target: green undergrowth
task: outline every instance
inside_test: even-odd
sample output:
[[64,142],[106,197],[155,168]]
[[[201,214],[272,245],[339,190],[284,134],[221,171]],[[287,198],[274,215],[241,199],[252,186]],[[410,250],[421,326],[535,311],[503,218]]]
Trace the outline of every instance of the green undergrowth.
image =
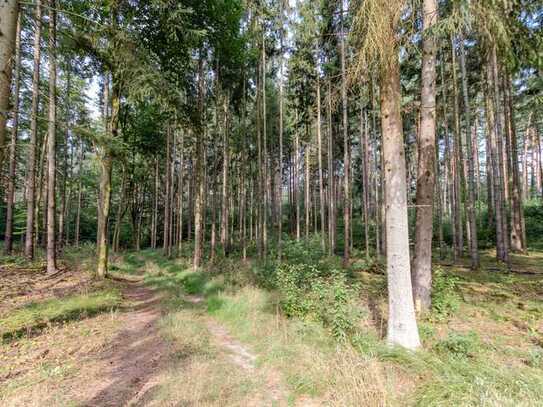
[[107,287],[94,292],[83,294],[51,299],[40,302],[33,302],[12,311],[6,316],[0,320],[0,334],[3,340],[9,340],[20,335],[33,332],[42,328],[52,323],[74,320],[94,315],[114,309],[120,305],[121,301],[121,296],[119,291],[115,288]]

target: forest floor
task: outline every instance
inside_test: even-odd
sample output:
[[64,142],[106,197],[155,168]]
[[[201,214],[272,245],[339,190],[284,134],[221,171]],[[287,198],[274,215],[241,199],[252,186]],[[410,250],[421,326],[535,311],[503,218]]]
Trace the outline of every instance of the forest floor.
[[30,264],[11,258],[0,258],[0,406],[276,406],[441,405],[532,406],[543,405],[543,253],[514,257],[514,273],[499,272],[488,254],[483,259],[484,270],[474,274],[461,264],[436,266],[437,275],[454,276],[437,289],[446,293],[452,280],[455,294],[442,297],[444,311],[418,321],[425,350],[413,354],[386,347],[382,341],[386,324],[386,298],[382,273],[358,269],[355,262],[352,269],[360,288],[361,331],[353,344],[339,344],[321,324],[285,317],[280,310],[278,293],[255,286],[250,279],[252,264],[224,258],[211,268],[194,273],[185,258],[168,260],[158,251],[132,252],[113,257],[113,279],[98,282],[89,275],[92,250],[67,253],[59,274],[48,278],[41,262]]

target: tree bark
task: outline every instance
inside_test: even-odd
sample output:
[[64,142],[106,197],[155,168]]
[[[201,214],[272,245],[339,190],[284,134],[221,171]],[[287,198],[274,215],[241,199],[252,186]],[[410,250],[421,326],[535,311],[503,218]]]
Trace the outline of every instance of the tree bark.
[[36,208],[36,172],[38,132],[38,125],[37,121],[39,102],[40,61],[41,55],[40,41],[41,39],[41,0],[36,0],[35,11],[34,50],[32,87],[31,117],[30,130],[30,140],[28,150],[27,187],[27,195],[26,199],[27,203],[26,228],[25,245],[25,255],[28,260],[34,259],[34,239],[35,237],[34,228]]
[[495,220],[496,236],[496,251],[498,260],[505,261],[505,257],[507,253],[505,246],[506,236],[504,236],[502,227],[504,214],[502,203],[503,195],[502,182],[501,180],[503,167],[500,164],[500,152],[498,148],[498,140],[499,135],[497,130],[499,126],[496,122],[493,88],[493,61],[492,52],[488,55],[487,68],[487,72],[486,107],[487,129],[490,147],[490,160],[492,167],[493,199]]
[[204,90],[204,80],[203,76],[204,70],[204,64],[203,57],[201,54],[199,62],[198,95],[199,129],[201,132],[201,139],[196,143],[195,172],[196,181],[195,192],[194,225],[195,231],[193,265],[195,271],[201,266],[203,251],[203,210],[204,202],[203,202],[205,190],[204,189],[205,182],[204,169],[204,161],[205,157],[204,148],[204,138],[205,134],[204,127],[205,125],[203,116]]
[[340,31],[340,49],[341,71],[341,88],[342,110],[342,119],[344,154],[344,203],[343,207],[344,221],[344,245],[343,262],[344,266],[348,266],[350,259],[350,208],[351,204],[350,185],[350,141],[348,125],[348,114],[346,80],[345,53],[345,45],[343,19],[343,2],[341,2]]
[[[100,193],[98,231],[97,254],[98,252],[97,271],[97,275],[102,278],[106,276],[108,269],[109,235],[108,228],[111,202],[111,180],[113,164],[113,155],[112,146],[108,144],[109,139],[102,148],[102,153],[100,157],[100,165],[101,169],[100,180]],[[114,74],[112,76],[111,111],[109,117],[109,122],[106,128],[106,133],[111,140],[117,139],[118,133],[118,127],[120,104],[120,90],[118,80]],[[105,105],[106,113],[105,117],[107,121],[107,109],[110,102],[106,97],[106,103]]]
[[414,302],[416,311],[421,313],[429,311],[431,303],[433,218],[434,184],[435,180],[436,128],[436,46],[433,34],[428,31],[437,23],[437,0],[423,0],[423,31],[423,53],[422,57],[420,127],[418,134],[418,167],[416,197],[416,215],[415,250],[412,273]]
[[304,153],[305,163],[304,167],[305,173],[304,177],[305,185],[304,187],[305,201],[304,207],[305,211],[305,235],[306,239],[309,239],[310,233],[310,213],[311,209],[310,194],[310,152],[309,143],[307,143],[305,147],[305,155]]
[[178,178],[178,235],[178,251],[180,254],[182,249],[183,233],[183,209],[184,177],[184,134],[182,131],[181,135],[180,146],[180,160]]
[[229,146],[228,123],[228,101],[227,97],[223,97],[223,141],[223,157],[222,180],[222,192],[221,211],[221,222],[220,241],[225,257],[229,252],[229,233],[228,235],[229,227],[228,222],[229,218],[228,203],[229,198],[228,191],[228,186],[229,178],[228,180],[229,164]]
[[469,228],[471,269],[475,270],[479,268],[479,260],[476,217],[475,206],[476,187],[475,182],[475,161],[472,159],[473,155],[473,149],[471,137],[472,130],[471,127],[471,114],[469,102],[468,88],[466,68],[464,42],[462,37],[460,43],[460,60],[462,83],[464,102],[464,110],[466,126],[465,132],[468,163],[467,196],[466,204]]
[[170,241],[169,242],[170,232],[170,227],[171,223],[170,219],[171,211],[171,184],[170,186],[171,178],[171,130],[169,125],[166,131],[166,148],[165,171],[166,169],[165,178],[164,207],[164,217],[163,240],[163,249],[166,255],[169,255]]
[[80,138],[80,145],[78,171],[78,193],[77,204],[76,217],[75,234],[74,243],[76,247],[79,247],[80,239],[80,223],[82,204],[82,168],[84,156],[84,151],[83,140],[84,139]]
[[457,75],[456,52],[453,38],[451,38],[451,55],[453,91],[454,121],[454,132],[455,136],[454,145],[454,170],[453,174],[454,180],[454,217],[457,241],[455,241],[454,258],[462,257],[464,248],[464,236],[462,218],[462,211],[461,209],[463,197],[465,181],[464,176],[464,158],[460,122],[459,101]]
[[322,142],[321,125],[321,105],[320,82],[320,78],[317,65],[317,83],[316,87],[317,109],[317,120],[316,127],[318,151],[318,163],[319,185],[319,198],[320,220],[321,229],[320,232],[321,247],[324,253],[326,248],[325,239],[326,228],[325,225],[325,200],[323,176]]
[[327,158],[328,164],[327,168],[328,172],[327,176],[328,186],[328,249],[330,257],[335,251],[335,234],[336,230],[335,225],[335,215],[336,211],[335,206],[335,196],[334,192],[335,188],[334,181],[335,181],[334,177],[333,136],[332,120],[331,81],[329,78],[328,83],[328,101],[327,105],[328,138],[327,142],[328,146]]
[[[4,242],[4,251],[6,255],[11,255],[13,246],[13,221],[15,189],[15,183],[17,159],[17,141],[18,137],[19,103],[20,78],[21,58],[21,25],[22,13],[18,13],[16,33],[14,78],[14,94],[13,117],[12,131],[11,140],[9,148],[9,164],[8,181],[6,205],[6,224]],[[2,149],[0,145],[0,150]],[[1,169],[1,161],[0,166]]]
[[48,174],[47,177],[48,193],[47,197],[47,273],[52,274],[57,271],[56,258],[56,73],[56,0],[50,0],[49,17],[49,97],[47,159],[48,165],[47,170]]
[[387,342],[392,345],[398,345],[408,349],[415,349],[421,346],[418,333],[413,300],[410,268],[407,205],[406,168],[400,101],[401,100],[399,67],[397,57],[393,56],[388,63],[381,68],[381,117],[383,136],[383,143],[385,186],[386,220],[386,247],[389,313],[388,318]]
[[10,102],[11,84],[13,65],[13,55],[15,46],[19,6],[17,0],[5,0],[0,3],[0,102],[0,168],[3,168],[4,151],[7,129],[6,125],[7,121]]
[[[503,156],[503,125],[502,120],[503,116],[502,111],[502,105],[499,101],[500,97],[498,66],[496,45],[494,44],[491,49],[490,56],[490,64],[492,79],[489,83],[489,87],[493,85],[493,91],[492,91],[495,116],[496,139],[497,149],[497,163],[499,170],[498,182],[497,186],[499,189],[498,193],[501,198],[496,202],[500,209],[501,215],[499,221],[499,226],[501,229],[501,238],[502,236],[500,259],[510,267],[509,246],[509,236],[507,230],[507,214],[505,204],[505,187],[506,183],[505,178],[506,177]],[[495,222],[498,224],[498,217]]]
[[71,72],[70,61],[67,62],[67,73],[66,98],[65,102],[66,106],[66,122],[65,124],[66,128],[64,134],[62,169],[62,181],[60,195],[61,202],[60,202],[58,234],[58,245],[60,251],[65,244],[66,220],[67,194],[68,163],[68,158],[69,152],[68,152],[70,129],[70,112],[69,114],[70,104],[71,78]]
[[524,252],[526,249],[526,243],[523,238],[524,234],[523,229],[523,206],[519,172],[518,153],[517,138],[514,114],[513,102],[511,92],[511,78],[509,74],[506,79],[505,87],[506,95],[506,107],[508,111],[508,127],[510,142],[511,168],[512,166],[511,177],[511,195],[512,201],[510,241],[511,239],[511,250],[518,252]]
[[369,251],[369,206],[370,196],[369,192],[370,188],[369,175],[369,144],[368,140],[369,136],[369,123],[366,109],[361,109],[360,120],[360,142],[362,162],[362,189],[363,193],[362,198],[364,230],[365,248],[365,255],[368,260],[370,256]]

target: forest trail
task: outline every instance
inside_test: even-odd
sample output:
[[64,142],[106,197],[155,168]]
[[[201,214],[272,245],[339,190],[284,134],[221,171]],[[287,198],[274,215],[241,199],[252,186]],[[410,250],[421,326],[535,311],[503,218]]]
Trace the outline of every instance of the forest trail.
[[[161,315],[160,302],[160,297],[153,291],[139,283],[124,283],[122,293],[126,309],[122,314],[120,322],[121,326],[119,331],[106,349],[84,365],[82,369],[89,368],[102,373],[81,387],[85,394],[83,406],[107,406],[140,405],[140,401],[145,399],[145,395],[157,384],[157,375],[163,366],[169,353],[167,344],[159,334],[157,324]],[[87,377],[83,374],[78,377]]]
[[[283,384],[280,373],[274,369],[267,368],[256,366],[257,355],[244,344],[232,337],[226,328],[212,317],[208,317],[206,321],[207,328],[217,348],[226,354],[234,365],[252,375],[257,375],[264,378],[263,388],[266,390],[264,395],[255,394],[249,405],[259,406],[262,405],[287,405],[288,396]],[[203,303],[205,299],[201,296],[197,295],[191,295],[184,297],[187,301],[193,304],[198,304]],[[305,402],[295,404],[298,406],[312,406]]]
[[[104,351],[89,360],[81,368],[83,372],[77,377],[84,379],[85,383],[70,383],[72,388],[84,389],[77,397],[83,406],[111,407],[116,406],[144,406],[150,403],[161,384],[161,372],[167,368],[168,360],[175,356],[167,341],[160,334],[159,321],[163,313],[160,302],[162,297],[153,290],[139,283],[122,283],[123,302],[125,309],[119,322],[122,324],[118,333]],[[234,371],[240,369],[246,374],[260,377],[263,381],[247,402],[249,406],[287,405],[288,396],[279,373],[275,370],[257,366],[257,355],[246,346],[231,336],[226,327],[211,317],[205,317],[205,324],[215,347],[231,362]],[[187,301],[193,304],[203,303],[205,298],[197,296],[188,296]],[[85,374],[87,368],[98,374]],[[304,402],[301,406],[311,405]]]

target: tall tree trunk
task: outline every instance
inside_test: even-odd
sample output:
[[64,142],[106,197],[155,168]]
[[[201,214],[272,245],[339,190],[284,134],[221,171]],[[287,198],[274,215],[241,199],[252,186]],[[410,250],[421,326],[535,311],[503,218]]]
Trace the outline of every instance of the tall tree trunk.
[[263,163],[263,183],[262,181],[263,191],[262,224],[262,254],[265,259],[267,255],[267,238],[268,228],[267,224],[268,218],[268,186],[269,188],[268,171],[267,128],[266,88],[266,73],[267,69],[266,62],[265,35],[264,29],[262,32],[263,37],[262,40],[262,117],[262,125]]
[[493,83],[492,56],[489,54],[487,65],[487,85],[485,103],[486,101],[486,115],[487,129],[490,147],[490,160],[492,167],[492,178],[493,188],[492,195],[494,208],[496,233],[496,250],[498,259],[504,261],[504,256],[506,252],[504,245],[506,238],[503,234],[502,219],[505,215],[503,212],[503,205],[499,202],[503,199],[501,181],[503,167],[499,166],[499,157],[500,153],[498,149],[498,134],[497,129],[499,125],[496,122],[496,117],[494,108],[493,89]]
[[170,244],[169,240],[170,234],[170,227],[171,201],[170,197],[171,189],[170,183],[171,179],[171,130],[168,125],[166,136],[166,149],[165,170],[166,168],[165,177],[164,207],[164,217],[163,240],[163,249],[166,255],[168,255]]
[[229,198],[228,191],[228,186],[229,178],[228,180],[229,162],[229,146],[228,123],[228,101],[227,97],[223,97],[223,157],[222,180],[221,222],[220,241],[223,250],[223,254],[226,256],[229,252],[229,237],[228,233],[229,227],[228,222],[229,218],[228,203]]
[[71,72],[70,61],[67,62],[67,73],[66,98],[65,102],[66,106],[66,122],[65,124],[66,128],[64,134],[62,169],[62,181],[60,195],[61,203],[60,201],[58,236],[58,244],[60,251],[65,244],[66,220],[67,194],[68,161],[68,152],[70,129],[70,112],[69,114],[70,104],[71,78]]
[[334,168],[333,145],[332,109],[331,79],[328,79],[328,93],[327,97],[328,101],[327,105],[328,138],[327,142],[328,146],[327,156],[328,164],[327,168],[328,172],[327,180],[328,186],[328,232],[328,245],[329,255],[333,255],[335,251],[335,236],[336,232],[335,223],[335,215],[336,211],[335,206],[335,196],[334,192],[335,188],[334,181]]
[[467,158],[468,170],[466,208],[468,218],[470,242],[470,248],[471,268],[474,270],[479,268],[479,260],[476,217],[475,206],[476,187],[475,182],[475,161],[472,159],[473,155],[473,149],[471,137],[472,130],[471,127],[471,114],[469,100],[467,77],[466,68],[464,42],[463,37],[460,40],[460,64],[461,68],[462,84],[464,103],[464,110],[466,126],[465,132],[466,138]]
[[500,207],[501,215],[500,219],[501,235],[503,240],[501,243],[501,253],[499,258],[510,266],[509,247],[509,235],[507,231],[507,215],[505,203],[505,187],[506,183],[505,178],[506,177],[503,156],[503,122],[502,105],[500,102],[500,92],[498,66],[496,46],[494,45],[490,53],[491,59],[492,81],[488,84],[493,87],[492,93],[495,112],[496,141],[497,147],[497,163],[499,167],[498,185],[500,200],[496,202]]
[[154,183],[153,204],[152,220],[151,231],[151,247],[156,250],[157,244],[157,240],[158,218],[158,198],[160,186],[159,175],[159,161],[157,156],[155,159]]
[[317,83],[316,87],[317,109],[317,120],[316,127],[318,151],[318,163],[319,185],[319,201],[320,217],[321,233],[320,237],[321,243],[321,247],[324,253],[326,248],[325,241],[325,199],[323,177],[322,143],[321,124],[321,105],[320,82],[320,75],[317,68]]
[[455,249],[457,240],[455,204],[455,162],[453,153],[451,151],[449,131],[448,113],[447,88],[444,73],[444,60],[442,57],[441,70],[441,85],[443,113],[444,149],[444,160],[446,164],[445,182],[447,194],[446,195],[450,204],[450,211],[449,213],[451,221],[451,228],[453,251],[453,257],[455,254]]
[[75,232],[75,236],[74,243],[76,247],[79,247],[80,237],[80,223],[82,204],[82,168],[84,157],[84,149],[83,140],[81,137],[79,140],[80,143],[78,171],[78,185],[76,219]]
[[389,307],[387,340],[389,344],[401,346],[408,349],[417,349],[420,345],[413,300],[410,267],[407,205],[406,167],[401,113],[400,112],[400,74],[397,59],[393,54],[388,63],[381,68],[381,117],[383,137],[384,170],[385,178],[386,226],[386,248],[387,264],[388,298]]
[[461,208],[464,192],[465,179],[464,174],[464,157],[462,141],[462,137],[460,123],[459,100],[458,90],[457,71],[456,54],[454,40],[455,39],[451,38],[451,55],[453,90],[454,122],[454,132],[455,136],[454,149],[454,213],[455,225],[457,241],[456,239],[454,254],[455,258],[463,256],[464,240],[462,212]]
[[16,39],[16,29],[19,11],[18,0],[5,0],[0,3],[0,101],[0,168],[3,168],[4,148],[7,130],[6,125],[10,103],[11,83],[13,64],[13,56]]
[[296,109],[296,122],[294,131],[295,133],[294,172],[294,184],[293,186],[295,195],[296,217],[296,240],[300,240],[300,196],[299,177],[300,155],[299,136],[299,132],[297,128],[298,124],[298,112]]
[[47,169],[48,174],[47,179],[48,190],[47,207],[47,273],[51,274],[57,272],[56,257],[56,72],[56,0],[50,0],[49,18],[49,99],[47,157],[48,166]]
[[204,165],[205,153],[204,146],[205,126],[203,114],[204,116],[204,66],[203,55],[200,55],[198,81],[198,102],[199,122],[200,140],[196,143],[195,172],[195,184],[194,221],[195,235],[194,244],[193,267],[196,271],[201,265],[203,252],[203,219],[205,184]]
[[[18,124],[19,116],[19,99],[20,79],[21,57],[21,25],[22,13],[18,13],[16,33],[14,80],[14,94],[13,117],[12,132],[9,150],[9,162],[8,183],[6,205],[6,224],[4,242],[4,251],[6,255],[11,255],[13,244],[13,220],[15,189],[15,184],[17,157]],[[2,149],[0,144],[0,150]],[[1,169],[1,160],[0,167]]]
[[211,221],[210,252],[210,262],[214,262],[215,258],[216,246],[216,216],[217,218],[216,211],[217,213],[216,204],[216,187],[215,183],[212,183],[211,190],[211,210],[212,212],[211,217]]
[[526,249],[526,243],[523,238],[524,234],[523,229],[523,206],[520,181],[518,157],[518,152],[516,128],[515,123],[513,103],[511,91],[511,78],[508,74],[504,88],[506,93],[506,105],[508,121],[508,129],[510,141],[510,145],[511,165],[512,169],[511,174],[511,196],[512,200],[511,217],[511,224],[510,237],[512,250],[518,252],[524,252]]
[[437,0],[423,0],[423,53],[422,57],[420,127],[418,134],[418,171],[417,175],[415,249],[412,274],[413,282],[413,293],[416,312],[428,312],[431,305],[432,259],[433,215],[434,185],[435,177],[436,133],[436,45],[433,35],[430,31],[437,21]]
[[39,90],[41,49],[40,45],[41,35],[41,0],[36,0],[35,11],[34,47],[33,71],[30,133],[30,140],[28,148],[27,189],[27,195],[26,199],[27,203],[26,226],[25,249],[25,255],[28,260],[34,259],[34,230],[36,207],[36,174],[38,131],[38,126]]
[[370,196],[369,192],[370,188],[369,175],[369,144],[368,140],[369,136],[369,124],[367,112],[366,110],[362,108],[360,116],[360,142],[362,162],[361,166],[362,170],[362,188],[363,194],[362,199],[365,246],[365,256],[369,261],[369,204]]
[[122,173],[122,178],[119,196],[119,203],[117,208],[117,212],[115,222],[115,226],[113,236],[113,243],[112,248],[114,252],[118,252],[120,248],[120,240],[121,226],[122,220],[124,216],[125,210],[125,206],[124,202],[126,198],[126,179],[127,175],[125,166],[123,164]]
[[350,185],[350,141],[348,125],[347,88],[346,79],[345,54],[345,45],[343,19],[343,2],[341,2],[340,31],[340,48],[341,70],[341,88],[342,110],[342,124],[343,132],[344,154],[344,203],[343,207],[344,217],[344,244],[343,263],[345,266],[349,264],[350,258],[350,208],[351,204]]
[[[97,270],[97,275],[102,278],[106,276],[108,269],[109,235],[108,228],[111,203],[111,182],[113,163],[113,154],[111,141],[118,137],[118,133],[120,102],[120,85],[115,74],[112,74],[111,109],[108,124],[106,127],[106,133],[109,139],[104,144],[100,158],[100,165],[101,169],[100,180],[100,191],[99,214],[97,251],[98,255]],[[105,106],[106,112],[105,118],[108,120],[107,109],[109,105],[109,101],[107,97]],[[106,80],[106,87],[108,85]]]
[[307,143],[305,149],[305,163],[304,167],[305,171],[304,179],[305,183],[304,189],[305,199],[304,210],[305,208],[305,233],[306,239],[309,239],[310,233],[310,212],[311,208],[310,195],[310,154],[309,143]]
[[179,226],[178,235],[178,251],[180,254],[182,249],[183,233],[183,203],[184,181],[184,134],[182,131],[181,135],[180,146],[180,160],[178,178],[178,228]]

